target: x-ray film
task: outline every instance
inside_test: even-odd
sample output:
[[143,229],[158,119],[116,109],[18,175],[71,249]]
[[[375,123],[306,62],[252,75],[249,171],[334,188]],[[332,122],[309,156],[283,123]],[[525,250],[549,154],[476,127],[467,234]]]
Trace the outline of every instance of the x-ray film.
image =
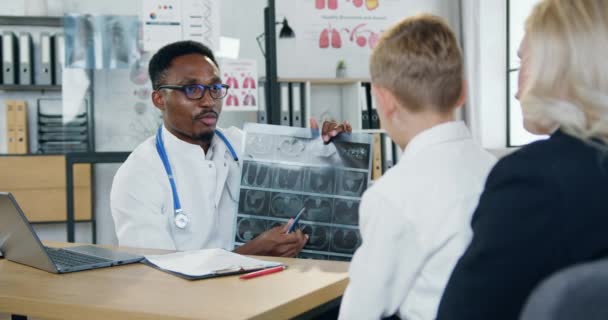
[[141,56],[137,47],[139,31],[139,23],[136,16],[103,16],[86,14],[88,15],[65,15],[64,20],[65,44],[65,60],[67,68],[96,69],[127,69]]
[[361,242],[358,226],[359,219],[358,210],[361,196],[368,186],[371,169],[371,137],[367,134],[341,134],[332,143],[324,144],[317,130],[302,128],[257,124],[246,124],[240,196],[236,224],[235,242],[237,246],[251,240],[266,230],[283,225],[297,214],[302,208],[306,208],[297,227],[310,237],[299,257],[315,259],[349,260]]

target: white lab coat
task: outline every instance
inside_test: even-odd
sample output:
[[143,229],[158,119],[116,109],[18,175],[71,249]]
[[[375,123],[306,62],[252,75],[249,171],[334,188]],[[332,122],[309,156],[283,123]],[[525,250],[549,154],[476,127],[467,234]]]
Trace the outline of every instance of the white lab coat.
[[363,241],[353,257],[349,271],[350,281],[342,301],[339,319],[376,319],[397,313],[403,319],[435,319],[439,302],[453,268],[471,240],[470,219],[477,203],[488,173],[495,162],[495,158],[480,147],[472,138],[464,122],[449,122],[431,128],[420,133],[408,144],[396,166],[391,169],[369,189],[364,193],[360,207],[360,229]]
[[[177,250],[190,250],[206,248],[216,248],[233,249],[234,229],[238,201],[241,170],[240,164],[235,161],[223,141],[216,134],[206,155],[200,146],[187,143],[179,139],[163,127],[162,132],[165,147],[174,176],[177,191],[183,211],[189,216],[190,221],[185,229],[178,229],[174,222],[173,197],[167,174],[156,149],[155,136],[148,139],[137,147],[119,169],[114,178],[111,193],[111,209],[119,244],[123,246]],[[240,152],[244,135],[239,129],[232,127],[228,129],[220,129],[232,145],[240,160]]]

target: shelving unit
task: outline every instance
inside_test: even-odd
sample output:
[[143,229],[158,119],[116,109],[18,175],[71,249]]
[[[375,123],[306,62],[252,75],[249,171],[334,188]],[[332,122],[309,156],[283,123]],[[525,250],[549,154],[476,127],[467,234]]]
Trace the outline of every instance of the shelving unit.
[[[349,121],[353,127],[353,130],[362,130],[362,123],[361,106],[363,102],[361,96],[360,91],[363,83],[370,81],[368,79],[352,78],[339,78],[335,79],[313,78],[279,78],[279,83],[302,83],[304,86],[304,104],[303,109],[305,118],[315,117],[320,122],[329,119]],[[305,121],[306,126],[309,126],[308,121]]]
[[3,91],[61,91],[63,86],[59,85],[6,85],[0,84],[0,90]]
[[[14,194],[29,220],[33,223],[68,223],[68,234],[71,227],[73,236],[74,222],[95,222],[92,194],[94,182],[92,165],[88,163],[75,164],[67,154],[43,154],[35,153],[38,149],[38,126],[37,105],[38,99],[61,99],[62,85],[16,84],[5,85],[0,83],[0,122],[4,124],[6,116],[4,105],[6,100],[26,100],[28,112],[28,137],[30,142],[28,153],[22,154],[0,154],[0,191],[9,191]],[[0,16],[0,29],[17,32],[28,32],[32,35],[34,55],[33,59],[34,84],[40,71],[39,63],[41,51],[39,39],[40,32],[62,32],[63,17]],[[88,97],[87,120],[89,124],[88,139],[88,149],[93,150],[93,118],[92,97]],[[0,125],[4,132],[0,133],[1,139],[5,139],[5,129]]]

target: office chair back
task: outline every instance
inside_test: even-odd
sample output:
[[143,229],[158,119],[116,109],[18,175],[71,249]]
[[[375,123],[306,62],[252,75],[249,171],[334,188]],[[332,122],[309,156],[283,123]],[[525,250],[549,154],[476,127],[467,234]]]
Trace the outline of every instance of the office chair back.
[[557,272],[541,283],[531,294],[523,310],[520,320],[564,320],[568,319],[603,320],[608,319],[608,259],[598,260],[598,261],[580,264]]

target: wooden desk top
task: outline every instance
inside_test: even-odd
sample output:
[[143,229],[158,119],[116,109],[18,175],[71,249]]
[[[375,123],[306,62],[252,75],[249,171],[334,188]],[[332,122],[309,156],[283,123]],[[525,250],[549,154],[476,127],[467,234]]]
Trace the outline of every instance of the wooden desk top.
[[[47,318],[76,319],[115,319],[119,318],[138,319],[166,318],[177,319],[284,319],[298,315],[341,296],[348,283],[347,262],[262,257],[266,259],[282,262],[289,266],[285,271],[249,280],[240,280],[237,276],[191,281],[185,280],[142,264],[136,264],[57,275],[2,259],[0,261],[0,312]],[[120,249],[125,251],[151,254],[160,252],[155,250]],[[48,246],[64,246],[68,244],[48,242]]]

